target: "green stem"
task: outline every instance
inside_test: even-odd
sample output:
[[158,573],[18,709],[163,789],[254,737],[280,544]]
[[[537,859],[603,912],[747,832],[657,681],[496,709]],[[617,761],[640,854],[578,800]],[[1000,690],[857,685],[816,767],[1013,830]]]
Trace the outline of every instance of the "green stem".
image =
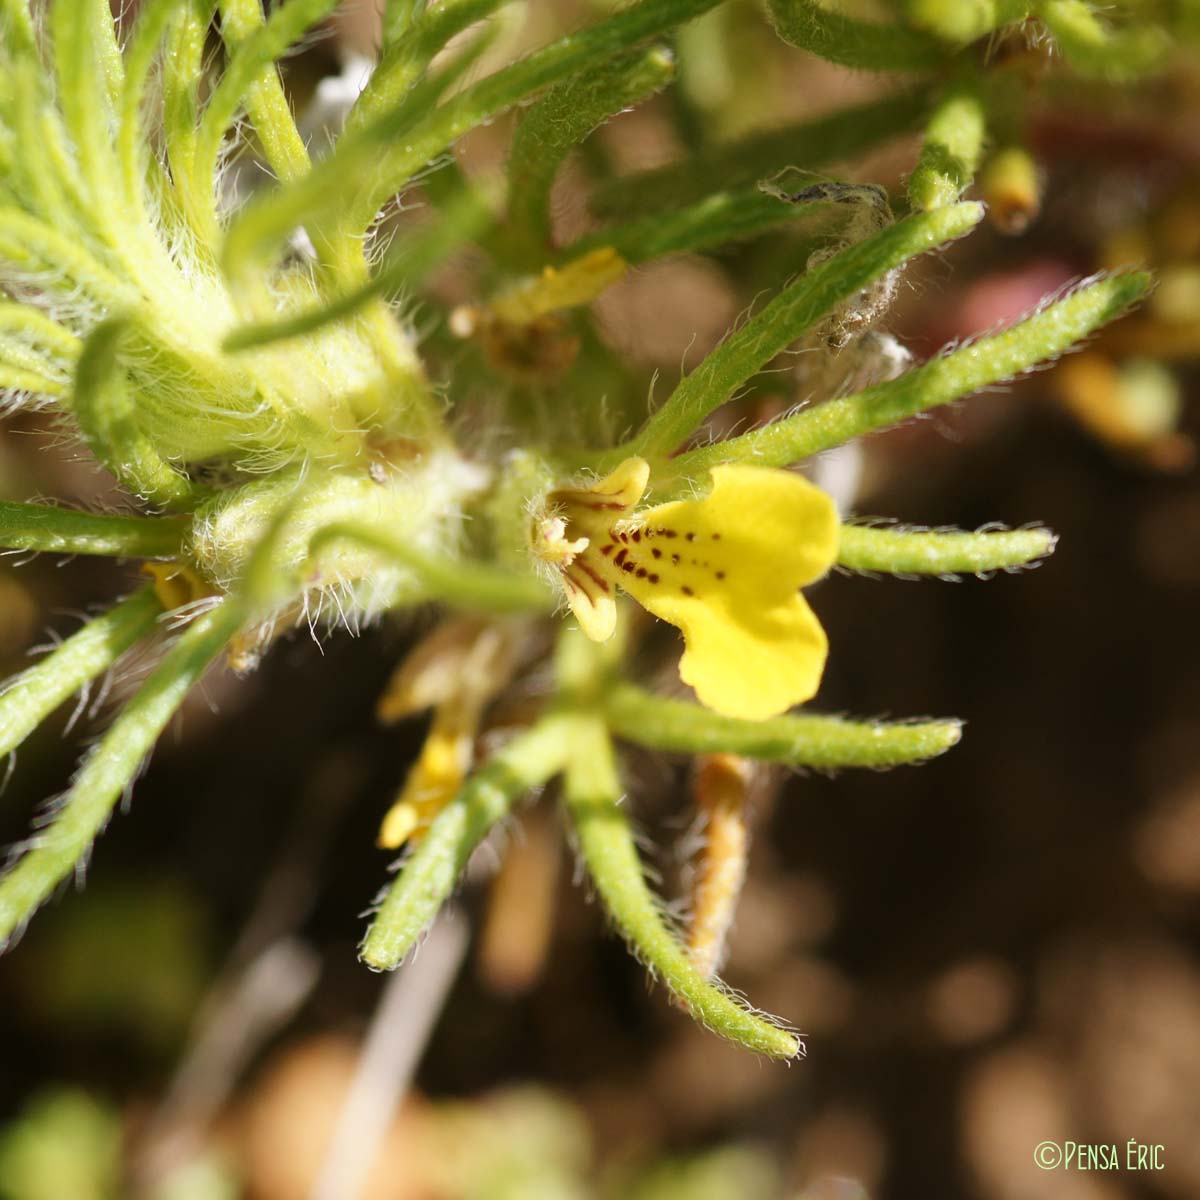
[[1057,539],[1049,530],[1037,528],[975,533],[962,531],[934,532],[864,526],[850,524],[842,526],[838,554],[838,563],[852,570],[890,574],[947,576],[962,574],[979,574],[1022,567],[1053,553]]
[[179,555],[187,524],[184,519],[102,515],[57,508],[48,505],[0,501],[0,548],[35,552],[147,558],[171,558]]
[[914,215],[852,245],[801,277],[751,320],[724,340],[678,387],[632,442],[612,452],[605,461],[614,463],[634,453],[648,458],[663,457],[682,444],[745,382],[825,316],[873,282],[912,258],[966,233],[982,218],[983,210],[979,204],[965,203]]
[[388,558],[412,571],[419,581],[426,598],[440,600],[455,606],[486,611],[546,611],[554,605],[553,597],[536,577],[520,575],[484,564],[458,559],[436,557],[416,549],[377,529],[346,523],[338,523],[324,527],[315,534],[309,543],[309,559],[316,562],[322,548],[337,541],[350,541],[380,552]]
[[107,734],[88,756],[56,814],[54,822],[41,831],[26,852],[0,881],[0,945],[8,944],[62,880],[78,868],[157,739],[194,684],[235,633],[244,614],[238,605],[227,602],[197,618],[184,632],[114,722]]
[[5,683],[0,691],[0,756],[10,754],[56,709],[72,695],[110,668],[122,654],[151,631],[163,608],[152,587],[146,587],[101,616],[91,620],[44,659]]
[[506,745],[467,781],[452,801],[438,814],[390,888],[360,947],[362,960],[377,970],[395,969],[412,948],[451,893],[471,853],[498,821],[505,817],[520,796],[546,783],[563,765],[566,748],[562,718],[550,717],[541,721]]
[[707,446],[679,456],[671,465],[681,477],[696,477],[723,461],[751,461],[761,466],[785,466],[858,437],[895,425],[917,414],[961,398],[1017,375],[1040,362],[1055,358],[1128,309],[1147,291],[1152,277],[1141,271],[1107,276],[1078,289],[1012,327],[938,357],[896,379],[844,398],[832,399],[728,441]]
[[756,722],[721,716],[691,702],[658,696],[630,684],[618,684],[608,692],[605,715],[614,734],[654,750],[691,754],[730,753],[765,761],[819,769],[852,767],[877,769],[919,762],[947,751],[961,740],[961,722],[954,720],[906,723],[858,722],[825,716],[787,715]]
[[610,918],[644,965],[659,976],[670,992],[684,1002],[693,1016],[713,1032],[754,1052],[785,1060],[803,1053],[803,1045],[793,1034],[745,1008],[729,993],[702,978],[668,926],[659,903],[649,889],[626,810],[609,737],[601,717],[580,714],[571,721],[566,776],[566,799],[582,857]]

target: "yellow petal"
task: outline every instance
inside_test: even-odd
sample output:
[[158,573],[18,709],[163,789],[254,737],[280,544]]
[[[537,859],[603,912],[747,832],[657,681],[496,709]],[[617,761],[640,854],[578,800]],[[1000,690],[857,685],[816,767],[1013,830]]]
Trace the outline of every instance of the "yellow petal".
[[823,575],[835,560],[839,525],[830,497],[795,473],[737,464],[714,468],[712,492],[702,500],[671,502],[646,511],[613,557],[622,584],[648,611],[682,629],[686,646],[679,672],[705,705],[722,714],[751,719],[768,718],[812,697],[819,684],[827,651],[825,634],[798,589]]
[[599,544],[609,544],[611,526],[632,510],[646,490],[651,469],[644,459],[633,457],[622,462],[613,472],[589,487],[559,489],[547,497],[553,512],[534,524],[533,553],[559,570],[569,605],[585,635],[595,641],[605,641],[614,633],[617,616],[615,589],[610,568],[600,557]]
[[411,769],[401,793],[384,818],[377,840],[379,847],[397,849],[415,833],[428,825],[458,792],[471,765],[477,721],[473,713],[465,719],[453,704],[439,707],[418,759]]
[[620,464],[608,475],[594,484],[583,488],[560,489],[552,493],[549,498],[552,504],[561,506],[572,529],[578,526],[590,533],[594,526],[603,527],[634,507],[644,494],[649,481],[650,467],[646,460],[638,457],[631,457]]
[[611,586],[602,579],[594,579],[585,574],[585,564],[581,562],[570,568],[564,569],[562,576],[568,603],[583,633],[592,641],[602,642],[611,637],[615,629],[617,617],[617,607]]
[[386,814],[377,837],[377,845],[383,849],[397,849],[403,846],[416,829],[419,823],[418,812],[414,806],[397,800]]

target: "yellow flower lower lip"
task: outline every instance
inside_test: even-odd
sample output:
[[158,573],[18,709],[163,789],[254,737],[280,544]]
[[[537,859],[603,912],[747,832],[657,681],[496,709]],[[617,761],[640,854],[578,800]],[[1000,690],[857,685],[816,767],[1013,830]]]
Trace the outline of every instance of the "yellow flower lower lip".
[[545,547],[540,557],[558,568],[569,603],[584,632],[594,640],[606,640],[615,626],[617,588],[626,591],[648,611],[682,630],[686,646],[679,671],[706,705],[723,714],[754,719],[770,717],[812,697],[819,683],[827,650],[825,635],[798,589],[825,574],[836,557],[839,524],[833,504],[823,492],[795,473],[743,465],[717,466],[712,472],[712,490],[704,499],[672,502],[635,512],[650,478],[647,462],[633,457],[590,488],[561,489],[550,496],[555,513],[552,537],[544,520],[534,546]]

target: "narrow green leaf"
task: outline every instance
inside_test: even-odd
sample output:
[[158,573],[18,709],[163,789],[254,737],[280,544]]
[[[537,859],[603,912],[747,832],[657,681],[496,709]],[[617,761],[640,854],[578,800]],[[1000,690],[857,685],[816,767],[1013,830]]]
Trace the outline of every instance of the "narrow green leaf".
[[50,8],[58,98],[65,122],[77,152],[82,178],[86,188],[92,226],[100,233],[111,254],[128,267],[135,279],[140,276],[140,240],[129,233],[129,214],[112,151],[112,136],[117,123],[116,99],[123,86],[123,62],[116,42],[113,18],[107,0],[57,0]]
[[361,959],[376,970],[389,970],[398,966],[420,937],[453,890],[473,850],[522,795],[544,784],[562,768],[565,754],[565,732],[561,718],[545,718],[502,748],[468,780],[455,798],[436,817],[390,887],[359,949]]
[[300,178],[310,170],[310,159],[296,125],[275,65],[279,58],[335,7],[337,0],[291,0],[274,9],[264,22],[259,0],[220,0],[223,38],[231,53],[226,68],[203,114],[197,141],[197,175],[215,177],[217,150],[240,104],[245,104],[267,159],[279,179],[285,182]]
[[243,324],[232,331],[224,340],[223,347],[227,352],[238,352],[302,336],[360,313],[371,301],[413,291],[424,282],[428,274],[465,242],[476,236],[491,220],[491,212],[481,205],[475,192],[464,192],[449,204],[441,217],[415,232],[404,235],[367,283],[303,311],[273,320]]
[[927,211],[955,203],[972,182],[978,169],[986,130],[984,109],[978,92],[972,87],[956,86],[938,104],[927,126],[920,158],[908,184],[909,199],[914,208]]
[[848,768],[883,768],[919,762],[945,752],[961,739],[961,722],[950,720],[923,722],[858,722],[824,716],[786,715],[757,722],[722,716],[690,702],[657,696],[631,684],[619,684],[610,691],[606,703],[606,717],[614,734],[654,750],[691,754],[730,753],[759,760],[820,769]]
[[1144,295],[1152,278],[1142,271],[1105,276],[1079,288],[1004,331],[977,340],[942,355],[892,380],[851,396],[829,400],[744,435],[681,455],[672,465],[683,476],[694,476],[722,461],[751,461],[764,466],[786,466],[865,434],[893,426],[921,412],[964,397],[1060,355],[1121,314]]
[[101,616],[92,619],[45,658],[0,686],[0,757],[12,752],[52,713],[73,694],[109,669],[125,651],[150,633],[163,610],[153,588],[146,587]]
[[72,408],[73,414],[91,450],[119,481],[137,496],[164,507],[191,507],[204,492],[167,463],[158,453],[138,425],[137,414],[128,392],[118,359],[118,347],[126,327],[125,322],[114,318],[96,327],[89,336],[77,366]]
[[618,177],[599,186],[588,199],[591,211],[600,218],[630,219],[662,209],[679,209],[700,201],[712,192],[715,181],[728,192],[745,188],[786,168],[814,169],[856,158],[886,139],[916,128],[929,110],[929,88],[923,85],[808,121],[755,133],[731,143],[711,146],[677,163]]
[[887,527],[883,528],[848,524],[842,527],[837,562],[851,570],[901,575],[925,575],[940,576],[983,573],[1013,569],[1033,563],[1053,553],[1057,539],[1049,530],[1037,528],[980,532],[950,531],[918,531]]
[[419,25],[426,9],[426,0],[385,0],[382,22],[382,47],[384,54],[395,44],[411,38]]
[[682,381],[633,442],[612,452],[604,461],[614,463],[631,454],[662,458],[682,444],[745,382],[826,315],[885,274],[912,258],[967,233],[984,215],[980,204],[965,203],[911,216],[853,244],[802,276],[743,326],[731,334]]
[[429,114],[422,104],[404,102],[365,125],[346,132],[335,149],[304,178],[293,185],[255,199],[242,212],[229,231],[223,258],[232,276],[243,275],[254,261],[264,256],[299,223],[334,220],[345,206],[345,179],[371,181],[364,209],[374,212],[424,166],[469,130],[488,121],[538,90],[584,70],[598,69],[606,60],[715,6],[720,0],[643,0],[602,22],[549,44],[458,93]]
[[380,58],[375,70],[348,117],[346,127],[349,131],[398,106],[421,78],[433,58],[444,49],[451,40],[471,25],[487,18],[512,0],[451,0],[431,11],[421,1],[400,4],[401,14],[395,23],[394,32],[388,32],[393,19],[390,14],[385,15],[384,41]]
[[88,225],[86,201],[76,159],[65,151],[65,135],[59,111],[49,102],[47,82],[41,69],[31,59],[18,63],[11,76],[15,102],[10,122],[15,138],[12,169],[7,174],[13,186],[24,198],[23,207],[37,214],[60,232]]
[[949,55],[949,48],[934,38],[899,24],[872,23],[855,19],[812,0],[767,0],[768,14],[779,37],[787,43],[840,65],[855,69],[874,71],[920,71],[936,69],[944,65]]
[[196,146],[199,115],[199,87],[204,74],[204,57],[207,34],[217,0],[186,0],[179,8],[174,23],[168,27],[162,62],[163,116],[163,137],[171,181],[180,212],[200,249],[214,254],[218,231],[212,201],[213,181],[200,175],[196,168]]
[[159,736],[192,687],[233,636],[244,615],[236,605],[227,602],[197,618],[180,637],[117,718],[108,732],[86,759],[51,823],[37,834],[15,865],[0,880],[0,946],[7,945],[60,883],[78,868]]
[[83,342],[75,334],[29,304],[0,301],[0,335],[16,335],[61,360],[73,361],[80,352]]
[[[68,385],[63,381],[50,375],[7,360],[7,356],[0,350],[0,391],[6,392],[27,393],[33,396],[57,399],[64,397],[69,391]],[[5,396],[5,405],[11,404],[11,396]]]
[[126,309],[136,302],[136,296],[130,287],[75,239],[40,220],[14,208],[0,208],[0,256],[22,270],[58,274],[77,284],[88,296],[112,311]]
[[559,253],[558,258],[566,262],[596,248],[611,247],[627,262],[635,264],[672,254],[698,253],[767,231],[811,214],[815,206],[790,203],[755,188],[715,193],[679,211],[657,213],[624,225],[602,229],[576,241]]
[[1037,7],[1037,13],[1051,33],[1069,64],[1082,74],[1120,82],[1138,78],[1162,66],[1171,47],[1171,39],[1163,28],[1133,16],[1127,26],[1116,30],[1100,20],[1092,6],[1081,0],[1044,0]]
[[117,143],[126,197],[140,221],[148,220],[145,204],[146,172],[151,163],[158,169],[157,159],[152,160],[147,151],[149,136],[142,120],[142,108],[160,45],[173,18],[177,16],[180,6],[177,0],[148,0],[139,8],[135,27],[125,49],[125,78],[120,100],[120,115],[117,130]]
[[779,1059],[792,1059],[803,1053],[803,1044],[790,1032],[751,1011],[728,992],[701,977],[667,924],[661,905],[647,885],[623,797],[609,736],[600,717],[581,715],[571,720],[566,775],[566,799],[581,854],[609,917],[644,965],[661,979],[670,992],[684,1002],[693,1017],[715,1033],[750,1050]]
[[122,557],[167,558],[178,555],[187,525],[183,518],[154,518],[101,515],[58,508],[47,505],[0,501],[0,549]]
[[616,57],[602,72],[584,73],[553,88],[528,110],[518,127],[512,143],[508,167],[509,192],[507,229],[513,242],[528,257],[536,257],[550,244],[550,193],[556,174],[568,154],[608,118],[663,88],[674,76],[674,58],[666,48],[654,46]]
[[0,30],[3,34],[4,44],[17,58],[37,58],[37,42],[35,29],[29,6],[28,0],[3,0],[0,4]]

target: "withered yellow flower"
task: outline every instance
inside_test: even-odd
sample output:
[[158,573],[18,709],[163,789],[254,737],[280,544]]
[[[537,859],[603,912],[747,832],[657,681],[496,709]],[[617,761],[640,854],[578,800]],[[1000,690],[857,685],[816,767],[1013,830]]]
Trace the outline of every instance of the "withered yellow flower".
[[397,849],[410,840],[416,840],[461,787],[473,765],[482,716],[487,703],[510,682],[521,651],[522,631],[512,623],[473,616],[457,616],[446,619],[418,644],[393,675],[377,705],[377,717],[388,725],[430,707],[435,711],[431,728],[401,791],[384,818],[376,843],[382,848]]
[[812,697],[819,684],[827,652],[826,634],[798,589],[822,577],[836,560],[839,524],[831,498],[801,476],[787,471],[735,464],[714,467],[710,494],[700,499],[674,501],[636,511],[649,483],[650,467],[642,458],[630,458],[591,487],[559,489],[549,494],[545,511],[533,521],[533,552],[557,570],[569,604],[587,637],[604,641],[615,631],[617,591],[624,590],[652,614],[679,627],[686,642],[679,673],[706,706],[723,715],[764,720]]

